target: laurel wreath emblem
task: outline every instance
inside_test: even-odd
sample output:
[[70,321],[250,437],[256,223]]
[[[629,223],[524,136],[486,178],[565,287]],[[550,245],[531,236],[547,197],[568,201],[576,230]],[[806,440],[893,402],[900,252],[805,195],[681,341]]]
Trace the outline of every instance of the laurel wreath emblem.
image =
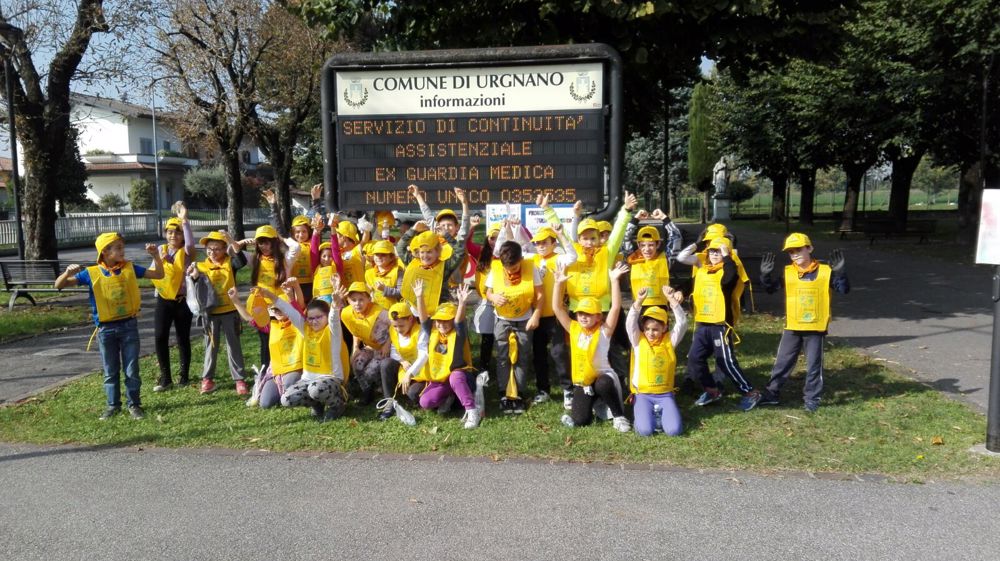
[[575,90],[574,84],[572,82],[569,87],[570,94],[573,99],[577,101],[586,101],[590,99],[595,95],[596,91],[596,83],[591,80],[589,93],[585,95],[578,95]]
[[353,102],[348,95],[348,90],[346,89],[344,90],[343,97],[344,101],[350,106],[355,108],[363,106],[367,101],[369,97],[369,91],[365,86],[362,98],[359,102]]

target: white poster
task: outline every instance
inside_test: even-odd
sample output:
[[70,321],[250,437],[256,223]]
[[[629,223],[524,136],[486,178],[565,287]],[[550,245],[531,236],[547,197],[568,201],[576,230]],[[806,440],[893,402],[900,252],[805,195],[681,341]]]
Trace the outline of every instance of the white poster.
[[[524,207],[524,214],[522,218],[522,222],[528,230],[534,234],[541,227],[547,225],[543,211],[539,206],[532,205]],[[555,210],[563,225],[565,232],[568,232],[572,222],[573,216],[573,205],[567,204],[551,204],[550,206]]]
[[976,264],[987,264],[1000,265],[1000,189],[983,189],[976,258]]
[[522,213],[521,204],[486,204],[486,226],[488,231],[491,226],[498,223],[502,225],[502,221],[511,216],[520,218]]

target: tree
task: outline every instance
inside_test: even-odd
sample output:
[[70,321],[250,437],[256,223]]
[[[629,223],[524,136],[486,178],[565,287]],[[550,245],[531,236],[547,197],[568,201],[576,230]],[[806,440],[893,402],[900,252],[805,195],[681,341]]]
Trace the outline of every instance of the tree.
[[127,203],[121,196],[116,193],[110,192],[102,195],[99,199],[98,206],[101,211],[108,212],[118,211],[125,207]]
[[226,173],[222,166],[205,166],[193,169],[185,173],[183,180],[185,191],[194,197],[214,206],[224,206],[226,199],[227,188],[226,179]]
[[625,147],[625,181],[626,189],[636,194],[641,204],[646,208],[654,205],[662,207],[662,202],[657,205],[653,202],[653,196],[660,193],[659,185],[662,185],[664,145],[662,131],[654,136],[642,136],[635,132]]
[[[127,62],[121,53],[127,30],[137,28],[133,21],[145,12],[145,5],[124,0],[106,3],[101,0],[5,0],[0,9],[0,33],[5,43],[12,46],[13,71],[18,137],[31,187],[24,190],[24,206],[26,256],[30,259],[56,259],[58,254],[55,231],[56,203],[62,197],[66,203],[70,198],[63,188],[64,166],[72,163],[74,154],[70,154],[71,136],[69,95],[72,81],[100,80],[109,76],[120,76]],[[51,56],[46,67],[38,68],[34,59]],[[90,43],[96,34],[104,37],[100,44],[94,46]],[[79,191],[79,184],[74,181],[70,188]],[[0,69],[0,84],[5,79]]]
[[128,194],[129,204],[132,211],[153,209],[154,205],[154,188],[151,181],[144,179],[134,179],[131,183],[131,187]]
[[167,21],[159,24],[155,49],[159,56],[158,62],[168,75],[170,98],[175,107],[172,123],[178,135],[192,143],[200,140],[207,141],[218,150],[220,162],[225,174],[228,229],[235,238],[244,236],[243,211],[244,205],[240,166],[239,149],[252,130],[258,97],[258,70],[269,49],[276,47],[275,30],[267,25],[261,3],[251,0],[180,0],[171,5]]
[[712,113],[711,86],[704,82],[699,82],[693,90],[688,118],[689,129],[688,146],[688,168],[690,185],[704,194],[701,222],[707,222],[709,201],[712,190],[713,167],[720,157],[718,146],[718,138]]
[[741,203],[753,197],[755,193],[755,189],[745,182],[737,180],[729,182],[726,192],[726,195],[735,206],[738,213],[740,203]]

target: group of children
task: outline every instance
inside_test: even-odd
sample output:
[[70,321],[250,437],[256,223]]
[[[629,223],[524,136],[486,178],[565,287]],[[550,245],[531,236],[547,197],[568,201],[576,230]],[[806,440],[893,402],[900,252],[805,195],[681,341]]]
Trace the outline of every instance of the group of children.
[[[693,267],[694,332],[686,372],[703,390],[695,405],[705,406],[722,398],[720,380],[708,369],[708,356],[742,393],[741,410],[774,404],[804,345],[807,355],[806,410],[815,411],[822,395],[822,345],[830,318],[830,293],[849,291],[842,253],[836,251],[829,266],[813,259],[811,241],[803,234],[788,235],[783,248],[792,263],[775,279],[773,254],[763,256],[760,282],[769,293],[785,286],[787,320],[770,380],[763,392],[752,387],[734,354],[741,295],[749,279],[729,232],[720,223],[709,226],[697,242],[675,254],[679,233],[662,212],[636,212],[637,198],[627,193],[613,223],[585,218],[579,202],[568,235],[546,196],[537,199],[547,224],[530,233],[514,215],[488,229],[483,247],[470,241],[479,221],[472,218],[464,190],[454,189],[462,211],[431,211],[416,185],[409,188],[424,218],[390,237],[395,221],[390,212],[350,221],[321,211],[321,186],[313,187],[314,217],[296,216],[286,230],[274,211],[271,224],[258,228],[253,238],[235,241],[226,232],[213,232],[199,240],[206,257],[197,262],[186,209],[179,203],[165,228],[166,244],[146,247],[154,262],[148,269],[125,260],[123,239],[111,232],[97,238],[98,264],[92,267],[68,266],[55,286],[88,285],[103,360],[107,405],[102,420],[120,411],[119,370],[124,365],[127,406],[133,418],[142,418],[138,370],[138,278],[152,278],[156,289],[155,336],[160,372],[154,391],[168,391],[173,385],[167,340],[173,324],[180,353],[178,385],[189,385],[191,308],[185,303],[197,292],[205,325],[205,356],[199,390],[213,393],[217,353],[224,340],[235,391],[256,406],[308,406],[320,422],[342,417],[352,393],[366,405],[380,392],[379,419],[391,419],[405,402],[446,413],[459,403],[466,429],[478,427],[485,413],[484,386],[494,372],[501,413],[515,415],[549,399],[553,380],[562,389],[565,425],[576,428],[606,418],[617,431],[652,435],[658,424],[667,435],[680,435],[684,427],[675,398],[676,349],[688,329],[684,295],[670,286],[671,259]],[[239,336],[243,322],[259,331],[261,368],[249,387]],[[251,285],[245,301],[236,285],[236,270],[249,265]],[[621,282],[627,277],[634,298],[623,321]],[[478,364],[474,364],[469,341],[470,328],[482,337]],[[480,300],[469,326],[465,311],[475,290]],[[535,393],[529,401],[528,368],[535,372]],[[661,224],[635,225],[651,218]],[[624,241],[630,254],[618,255]]]

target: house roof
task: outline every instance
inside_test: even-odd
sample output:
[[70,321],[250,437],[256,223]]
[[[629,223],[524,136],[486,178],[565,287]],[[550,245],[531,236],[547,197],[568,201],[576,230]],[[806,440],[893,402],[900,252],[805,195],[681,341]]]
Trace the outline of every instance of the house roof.
[[117,114],[133,118],[152,118],[151,110],[149,107],[119,100],[78,93],[70,93],[70,100],[71,104],[95,107],[109,110]]
[[4,171],[6,172],[11,171],[13,166],[11,158],[0,157],[0,171]]
[[[125,163],[86,163],[86,168],[88,172],[118,171],[125,170],[155,170],[156,168],[152,163],[129,162]],[[187,170],[188,167],[180,164],[166,163],[159,163],[159,170]]]

